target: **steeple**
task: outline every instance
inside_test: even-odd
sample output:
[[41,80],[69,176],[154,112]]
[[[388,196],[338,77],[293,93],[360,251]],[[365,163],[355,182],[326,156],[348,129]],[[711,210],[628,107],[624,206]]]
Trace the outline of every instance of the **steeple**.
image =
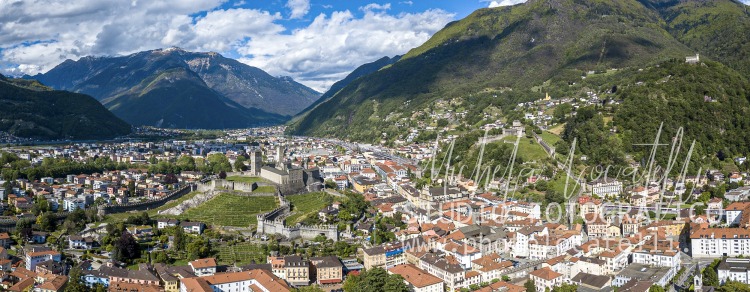
[[699,265],[696,265],[695,275],[693,279],[694,279],[694,291],[697,292],[702,292],[702,274],[700,270]]

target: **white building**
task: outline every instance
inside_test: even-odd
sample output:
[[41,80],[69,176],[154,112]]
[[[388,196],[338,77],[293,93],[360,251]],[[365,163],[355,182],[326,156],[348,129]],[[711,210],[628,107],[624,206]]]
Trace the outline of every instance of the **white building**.
[[189,262],[189,266],[192,268],[193,272],[196,276],[207,276],[216,274],[217,264],[215,258],[203,258],[205,259],[200,259]]
[[632,256],[633,263],[637,263],[647,265],[663,267],[678,267],[681,263],[680,257],[679,253],[675,251],[642,250],[640,251],[633,251]]
[[589,193],[593,195],[604,196],[614,195],[618,195],[623,192],[623,187],[622,182],[615,179],[604,177],[606,178],[600,178],[596,180],[587,183],[586,188]]
[[744,258],[726,258],[721,261],[717,267],[717,271],[719,279],[720,284],[725,284],[729,280],[733,281],[737,281],[746,284],[750,284],[750,259]]
[[564,280],[563,274],[554,271],[548,267],[546,267],[534,271],[529,273],[530,279],[534,281],[537,291],[538,292],[542,292],[552,290],[555,286],[559,286],[563,284]]

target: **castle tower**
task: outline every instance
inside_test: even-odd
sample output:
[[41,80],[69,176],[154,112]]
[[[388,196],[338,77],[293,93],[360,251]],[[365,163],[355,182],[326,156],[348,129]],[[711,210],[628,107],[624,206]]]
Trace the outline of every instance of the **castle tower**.
[[278,169],[283,169],[283,165],[284,151],[285,150],[283,146],[279,145],[280,146],[277,146],[275,161],[277,170]]
[[251,173],[254,175],[260,175],[260,171],[262,167],[262,154],[260,150],[255,150],[250,153],[251,167]]

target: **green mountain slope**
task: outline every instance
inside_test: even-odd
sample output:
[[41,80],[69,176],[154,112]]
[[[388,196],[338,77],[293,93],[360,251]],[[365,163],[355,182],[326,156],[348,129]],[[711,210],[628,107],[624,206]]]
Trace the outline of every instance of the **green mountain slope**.
[[655,9],[660,13],[667,24],[667,30],[676,38],[700,54],[715,60],[720,60],[728,66],[744,74],[750,74],[750,22],[750,11],[748,6],[736,1],[651,1],[643,0],[646,5]]
[[[382,133],[398,132],[394,122],[409,119],[413,112],[425,109],[439,99],[469,98],[488,92],[483,99],[476,102],[507,106],[517,102],[543,97],[543,93],[531,91],[535,87],[546,86],[548,90],[563,91],[588,71],[647,66],[672,58],[681,58],[694,53],[693,49],[680,42],[664,29],[667,25],[658,12],[634,0],[598,0],[594,1],[572,0],[532,0],[523,5],[477,10],[466,18],[448,25],[420,47],[414,49],[393,65],[352,82],[333,97],[290,125],[289,132],[293,134],[343,137],[358,140],[377,141]],[[503,95],[496,92],[511,92]]]
[[[316,101],[301,112],[302,116],[320,104],[328,100],[345,87],[357,79],[364,76],[368,75],[381,69],[398,61],[401,56],[395,56],[392,58],[384,57],[373,62],[364,64],[358,67],[350,73],[343,79],[336,82]],[[294,118],[299,120],[299,116]]]
[[8,79],[0,75],[0,131],[7,132],[15,136],[32,138],[49,139],[104,139],[125,135],[131,132],[131,127],[111,113],[92,97],[82,94],[51,90],[34,81]]

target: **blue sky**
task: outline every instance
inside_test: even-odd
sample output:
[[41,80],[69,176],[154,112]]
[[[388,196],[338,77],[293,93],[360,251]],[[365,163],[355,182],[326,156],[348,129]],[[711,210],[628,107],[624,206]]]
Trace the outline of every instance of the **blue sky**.
[[[85,56],[111,56],[126,55],[141,51],[177,46],[192,51],[213,51],[262,69],[275,76],[288,76],[321,92],[360,65],[387,56],[402,54],[421,44],[447,23],[464,17],[476,9],[496,4],[485,0],[437,1],[412,0],[408,1],[262,0],[114,0],[110,1],[92,0],[0,0],[0,73],[15,76],[45,72],[67,59],[76,60]],[[504,0],[508,5],[522,0]]]

